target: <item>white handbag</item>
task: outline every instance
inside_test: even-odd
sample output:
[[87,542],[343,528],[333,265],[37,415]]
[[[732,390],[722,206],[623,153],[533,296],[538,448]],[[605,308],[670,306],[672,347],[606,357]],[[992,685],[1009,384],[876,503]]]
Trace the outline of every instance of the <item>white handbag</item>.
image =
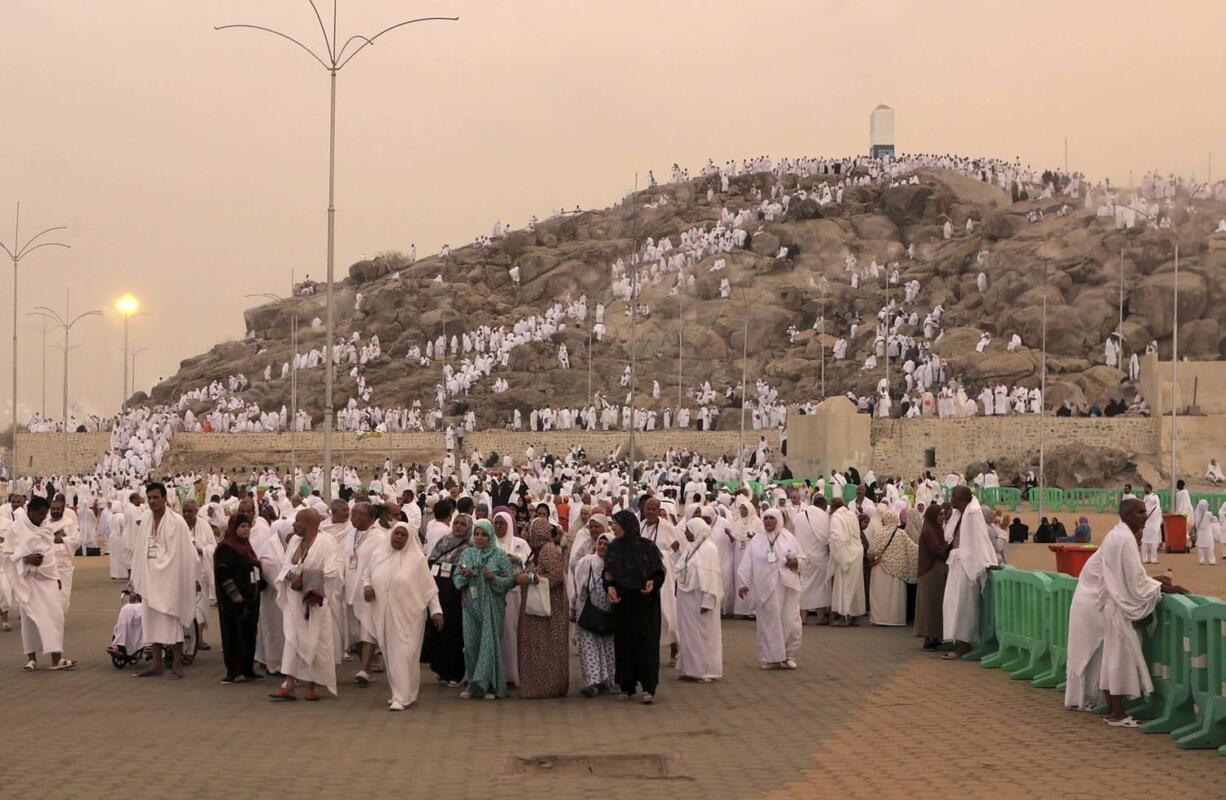
[[538,582],[527,585],[525,605],[525,610],[527,614],[540,617],[552,617],[548,577],[538,577]]

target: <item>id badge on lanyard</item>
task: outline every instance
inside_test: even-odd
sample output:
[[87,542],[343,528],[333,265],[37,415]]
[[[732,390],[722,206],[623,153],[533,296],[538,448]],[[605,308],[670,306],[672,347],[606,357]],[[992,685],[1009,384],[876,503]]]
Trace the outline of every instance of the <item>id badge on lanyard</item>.
[[778,558],[776,551],[773,549],[769,549],[767,556],[767,562],[773,564],[777,562]]
[[148,544],[147,551],[147,559],[156,559],[160,557],[161,548],[159,542],[155,540],[151,540]]
[[348,566],[350,570],[355,570],[358,566],[358,557],[356,553],[349,555]]

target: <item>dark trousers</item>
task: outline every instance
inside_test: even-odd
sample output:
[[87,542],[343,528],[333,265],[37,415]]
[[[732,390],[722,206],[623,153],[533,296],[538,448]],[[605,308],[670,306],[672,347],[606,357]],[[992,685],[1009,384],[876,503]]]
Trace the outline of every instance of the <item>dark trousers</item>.
[[233,604],[223,596],[219,596],[218,610],[223,659],[227,676],[254,675],[254,657],[259,615],[259,595],[252,600],[240,605]]
[[658,589],[650,595],[629,591],[621,593],[621,601],[613,607],[613,629],[615,652],[615,678],[623,694],[634,694],[637,685],[641,685],[644,692],[655,695],[659,676],[661,615]]

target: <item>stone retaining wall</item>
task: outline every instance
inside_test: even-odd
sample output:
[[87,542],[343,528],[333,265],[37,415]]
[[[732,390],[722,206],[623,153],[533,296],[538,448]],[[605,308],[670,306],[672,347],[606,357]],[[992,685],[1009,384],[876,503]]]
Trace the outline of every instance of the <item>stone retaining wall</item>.
[[[20,462],[17,466],[17,474],[25,476],[59,474],[64,471],[63,435],[58,433],[19,433],[17,437],[17,455]],[[92,471],[105,455],[109,446],[110,438],[109,432],[67,434],[67,470],[71,473]]]
[[[965,470],[969,464],[990,459],[1022,459],[1039,448],[1039,418],[1036,414],[998,417],[974,417],[955,419],[936,419],[872,420],[873,469],[879,474],[913,476],[927,468],[936,473]],[[1044,421],[1045,447],[1068,445],[1117,448],[1139,456],[1154,456],[1157,449],[1154,420],[1147,418],[1122,417],[1106,418],[1064,418],[1047,416]],[[932,449],[936,466],[926,466],[926,453]]]

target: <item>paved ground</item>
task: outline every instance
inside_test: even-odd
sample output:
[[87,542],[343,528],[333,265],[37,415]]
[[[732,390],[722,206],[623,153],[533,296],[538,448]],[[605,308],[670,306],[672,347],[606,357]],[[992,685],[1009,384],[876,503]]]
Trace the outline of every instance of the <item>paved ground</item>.
[[[104,652],[117,609],[117,585],[107,581],[104,559],[88,559],[79,568],[68,634],[69,651],[81,662],[76,672],[21,674],[19,633],[0,634],[0,701],[5,734],[5,788],[11,797],[126,798],[153,791],[183,799],[234,796],[522,798],[545,794],[558,798],[596,798],[1021,797],[1079,797],[1220,796],[1226,759],[1211,752],[1179,752],[1167,737],[1107,728],[1097,717],[1063,711],[1058,693],[1010,681],[1001,673],[922,655],[909,631],[874,628],[836,629],[807,627],[799,672],[762,672],[754,663],[752,622],[730,621],[724,624],[726,677],[721,683],[701,686],[665,680],[654,708],[577,696],[551,701],[460,701],[455,690],[427,684],[416,708],[398,715],[386,712],[384,686],[360,690],[346,684],[354,667],[342,665],[340,698],[275,706],[264,698],[269,685],[222,686],[219,651],[202,654],[183,682],[136,680],[113,668]],[[1015,547],[1016,561],[1042,560],[1045,547]],[[520,762],[524,757],[593,756],[588,761]]]

